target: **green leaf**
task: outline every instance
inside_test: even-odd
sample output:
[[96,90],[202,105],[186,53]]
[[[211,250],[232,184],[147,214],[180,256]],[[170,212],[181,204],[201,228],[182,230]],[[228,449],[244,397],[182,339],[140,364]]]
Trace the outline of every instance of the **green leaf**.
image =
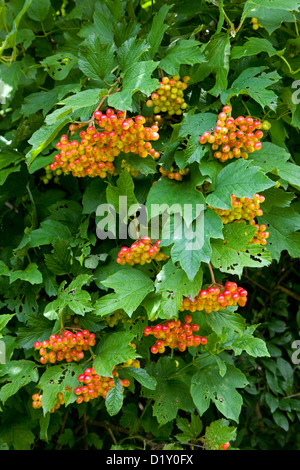
[[[117,186],[113,186],[112,184],[108,184],[106,191],[106,195],[107,203],[112,205],[115,209],[118,214],[121,209],[122,213],[125,209],[122,204],[122,210],[120,204],[120,197],[127,198],[126,203],[127,203],[126,212],[128,218],[137,211],[136,204],[139,205],[134,192],[134,183],[132,178],[128,170],[124,170],[119,177],[117,181]],[[130,206],[134,206],[132,210],[130,210]],[[128,222],[125,219],[124,222]]]
[[122,385],[119,379],[118,378],[115,382],[115,386],[110,389],[107,394],[105,401],[105,406],[107,411],[110,416],[114,416],[115,415],[121,410],[123,403],[123,394]]
[[189,228],[182,224],[182,220],[179,221],[179,231],[175,220],[174,224],[175,228],[170,237],[166,238],[162,235],[161,246],[173,244],[171,251],[171,256],[173,263],[179,262],[181,267],[186,273],[190,281],[192,281],[198,272],[202,261],[203,262],[208,263],[210,260],[212,250],[211,245],[211,239],[216,238],[223,238],[222,229],[223,225],[221,219],[216,212],[208,208],[204,212],[197,220],[193,222]]
[[[89,24],[84,24],[80,31],[78,32],[79,37],[88,38],[92,34],[100,35],[99,34],[101,31],[101,40],[103,44],[110,44],[114,42],[114,29],[116,25],[116,19],[112,13],[107,5],[103,2],[97,2],[95,5],[95,9],[93,17],[93,21]],[[82,18],[82,16],[79,17]]]
[[63,281],[59,287],[58,296],[54,301],[47,304],[44,311],[44,315],[51,320],[55,320],[59,318],[59,311],[64,309],[66,306],[77,315],[85,316],[86,312],[89,312],[93,310],[90,293],[82,288],[85,287],[91,282],[92,276],[87,274],[80,274],[65,288],[66,281]]
[[58,134],[63,127],[70,122],[70,118],[63,117],[57,121],[53,124],[49,126],[45,125],[40,128],[35,132],[32,135],[28,142],[32,147],[27,153],[25,157],[29,168],[31,164],[39,154],[51,144]]
[[259,167],[253,165],[252,162],[242,159],[238,159],[238,160],[227,165],[221,170],[217,177],[215,190],[207,196],[206,201],[209,206],[222,209],[232,209],[231,202],[231,196],[232,194],[238,197],[244,197],[253,198],[255,193],[258,193],[275,185],[275,183],[271,180],[261,171]]
[[150,399],[154,399],[153,410],[153,416],[157,418],[158,423],[161,425],[168,423],[176,418],[179,409],[186,411],[190,413],[194,410],[194,406],[190,397],[188,386],[181,380],[177,378],[170,378],[176,370],[175,360],[165,357],[159,359],[157,363],[150,365],[147,369],[150,375],[154,376],[157,380],[157,386],[155,390],[142,389],[142,395]]
[[121,73],[122,83],[122,90],[109,96],[107,101],[109,106],[125,111],[125,110],[132,111],[132,96],[138,91],[148,96],[159,87],[159,81],[155,78],[150,77],[157,66],[157,62],[149,61],[142,61],[135,63],[132,67],[127,69]]
[[35,21],[40,22],[42,22],[47,17],[51,4],[50,0],[33,0],[27,11],[28,16]]
[[111,72],[115,65],[115,59],[114,55],[116,48],[114,43],[108,44],[103,44],[100,35],[91,34],[85,41],[80,44],[78,58],[79,56],[78,65],[79,69],[89,78],[100,82],[104,84],[104,81],[109,82],[114,79],[114,75]]
[[134,359],[139,357],[135,349],[130,344],[133,338],[132,333],[122,331],[120,332],[116,332],[105,336],[100,340],[99,347],[99,352],[93,362],[93,366],[97,374],[107,377],[112,377],[113,369],[115,365],[123,363],[130,359]]
[[0,319],[0,332],[4,329],[7,324],[15,315],[16,314],[1,314]]
[[76,65],[78,60],[76,56],[69,52],[60,52],[50,56],[40,62],[41,64],[51,77],[55,80],[64,80],[68,75],[72,68]]
[[202,52],[202,49],[198,41],[191,39],[186,40],[181,38],[180,40],[176,41],[167,48],[165,56],[161,59],[159,63],[159,67],[164,70],[167,74],[172,75],[180,74],[180,66],[183,64],[189,65],[193,65],[198,64],[205,61],[205,58]]
[[124,367],[124,373],[130,377],[132,377],[136,380],[144,387],[151,390],[155,390],[157,385],[157,382],[155,378],[149,375],[147,371],[145,369],[139,368],[130,367],[126,367],[125,369]]
[[184,445],[190,441],[198,440],[197,439],[200,434],[202,430],[203,426],[202,422],[199,416],[192,414],[191,417],[191,421],[185,418],[178,417],[176,421],[177,427],[183,432],[174,436]]
[[268,39],[255,37],[251,37],[241,46],[234,46],[232,50],[231,59],[239,59],[243,57],[256,56],[262,52],[266,52],[270,58],[271,57],[282,52],[275,49],[273,45]]
[[106,196],[106,186],[102,179],[93,179],[89,184],[84,191],[82,199],[83,210],[82,211],[83,214],[91,214],[97,211],[98,206],[107,203]]
[[117,58],[120,69],[125,72],[138,63],[140,59],[149,49],[149,44],[145,40],[134,38],[136,37],[131,37],[120,46],[117,53]]
[[154,16],[152,20],[151,28],[147,36],[147,42],[150,46],[148,53],[149,58],[153,59],[158,51],[163,38],[166,31],[169,27],[169,25],[164,23],[166,17],[169,11],[173,7],[170,5],[164,4]]
[[146,158],[142,158],[137,155],[133,154],[124,154],[123,160],[135,169],[141,171],[139,172],[146,176],[150,174],[155,174],[157,170],[157,163],[152,157],[148,155]]
[[6,181],[10,174],[18,172],[21,170],[21,166],[19,165],[15,165],[17,166],[11,166],[11,167],[0,170],[0,186],[2,186]]
[[193,114],[188,113],[185,114],[181,123],[174,126],[175,129],[179,128],[178,133],[178,138],[184,138],[188,136],[188,135],[193,136],[197,136],[197,142],[199,146],[199,136],[212,127],[214,128],[218,119],[216,114],[210,113],[199,113]]
[[[146,206],[149,219],[154,218],[163,213],[172,214],[181,214],[182,218],[188,217],[188,209],[191,209],[191,219],[189,223],[199,215],[200,211],[204,209],[205,200],[203,195],[200,191],[196,189],[197,182],[192,179],[190,180],[179,182],[171,180],[167,178],[160,178],[150,189],[147,199]],[[182,198],[182,194],[184,194],[184,199]]]
[[269,251],[265,247],[251,243],[245,250],[241,251],[237,250],[230,246],[230,242],[225,244],[222,240],[214,240],[211,244],[212,251],[211,256],[211,262],[214,267],[225,273],[229,274],[229,273],[238,275],[239,277],[242,275],[244,267],[251,267],[256,268],[270,265],[272,261],[272,257]]
[[66,406],[76,401],[76,396],[73,391],[78,385],[78,377],[82,372],[82,368],[79,364],[68,363],[70,364],[53,365],[42,374],[37,386],[42,392],[42,407],[45,416],[53,408],[57,400],[57,393],[63,393]]
[[24,98],[24,102],[21,109],[25,116],[29,116],[35,113],[40,110],[42,110],[44,116],[46,116],[53,106],[59,101],[67,94],[71,92],[76,94],[80,89],[80,84],[74,84],[60,85],[55,86],[52,90],[48,91],[39,91],[35,93],[32,93]]
[[215,331],[217,335],[221,335],[224,329],[231,328],[236,331],[242,334],[246,327],[246,322],[244,318],[238,313],[233,311],[229,308],[216,312],[212,311],[210,314],[205,317],[206,322],[209,324],[213,331]]
[[258,103],[260,104],[262,108],[269,107],[272,111],[276,111],[278,98],[276,94],[272,89],[267,89],[279,81],[282,77],[275,71],[267,73],[263,71],[268,67],[262,66],[260,67],[250,67],[242,71],[238,78],[234,81],[229,89],[222,91],[221,96],[221,102],[224,104],[234,96],[244,95],[248,95]]
[[172,318],[177,316],[179,310],[184,296],[188,296],[195,297],[200,290],[202,285],[203,273],[200,268],[192,281],[190,281],[184,270],[179,267],[176,267],[170,259],[163,267],[156,277],[155,286],[156,292],[162,296],[158,309],[156,312],[155,316],[161,318]]
[[243,401],[242,396],[238,393],[236,389],[245,387],[248,383],[247,379],[241,371],[232,365],[227,364],[227,370],[225,375],[222,378],[218,372],[217,365],[209,365],[200,370],[192,377],[191,394],[195,404],[199,412],[200,416],[209,408],[211,401],[215,406],[226,418],[239,422],[239,417]]
[[54,242],[52,254],[45,254],[44,258],[46,266],[49,270],[49,271],[58,276],[70,273],[71,269],[71,256],[70,251],[68,248],[68,243],[64,240],[58,240]]
[[236,435],[236,427],[232,426],[229,426],[229,421],[225,419],[218,419],[220,420],[213,421],[210,425],[206,427],[205,432],[205,450],[220,450],[221,445],[235,439]]
[[256,17],[261,25],[265,28],[270,36],[277,29],[281,26],[282,22],[293,22],[294,18],[291,11],[299,11],[299,2],[296,0],[290,0],[284,4],[279,0],[248,0],[244,6],[243,16],[247,16]]
[[47,219],[41,222],[39,229],[33,230],[29,233],[25,233],[23,239],[19,245],[16,250],[24,248],[25,246],[28,248],[34,248],[34,247],[52,244],[58,239],[67,239],[67,240],[71,238],[71,233],[68,227],[64,224],[54,220]]
[[300,217],[298,211],[293,206],[287,207],[279,207],[275,204],[268,209],[264,209],[264,214],[260,218],[260,223],[267,225],[267,230],[270,234],[270,238],[268,240],[268,249],[273,259],[279,260],[282,251],[287,250],[291,257],[297,258],[300,254],[300,232],[296,231],[300,229]]
[[21,271],[22,270],[12,271],[10,273],[10,283],[12,283],[16,281],[16,280],[20,280],[28,282],[32,284],[41,284],[43,281],[42,275],[38,268],[38,267],[36,263],[29,263],[25,270]]
[[79,109],[88,108],[92,106],[96,107],[99,103],[100,97],[107,95],[107,89],[96,88],[94,89],[88,89],[74,94],[66,98],[58,103],[56,103],[65,105],[55,110],[50,114],[46,117],[46,122],[49,126],[53,125],[67,115],[73,113]]
[[9,362],[6,364],[0,364],[0,376],[5,376],[7,383],[1,387],[0,394],[0,399],[4,404],[7,399],[16,394],[21,388],[25,386],[31,382],[38,382],[39,376],[37,368],[37,364],[31,361],[25,360],[14,360]]
[[286,432],[289,430],[289,422],[286,416],[281,411],[277,410],[273,413],[273,419],[276,424]]
[[118,309],[123,309],[130,317],[138,307],[147,294],[154,290],[154,286],[152,280],[140,271],[138,271],[131,267],[124,267],[107,278],[106,280],[102,281],[103,285],[112,289],[116,292],[109,294],[102,297],[94,303],[95,314],[102,316],[109,314]]
[[220,33],[212,36],[209,42],[206,43],[203,49],[203,52],[207,62],[202,63],[197,67],[195,67],[192,73],[190,82],[191,84],[203,81],[207,77],[211,74],[214,74],[216,78],[215,84],[213,88],[208,91],[214,96],[219,96],[222,91],[227,89],[228,80],[229,64],[230,51],[231,47],[230,41],[230,37],[228,33]]
[[251,356],[256,357],[270,357],[265,341],[259,338],[254,337],[253,334],[258,325],[252,325],[248,327],[242,332],[238,333],[233,331],[229,332],[226,339],[225,345],[228,349],[232,349],[236,355],[240,355],[244,351]]

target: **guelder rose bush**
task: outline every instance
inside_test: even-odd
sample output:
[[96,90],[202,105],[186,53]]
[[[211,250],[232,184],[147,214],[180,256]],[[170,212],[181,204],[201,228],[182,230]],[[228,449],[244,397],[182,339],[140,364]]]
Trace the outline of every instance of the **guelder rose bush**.
[[299,328],[299,270],[295,268],[300,252],[299,181],[299,107],[293,98],[299,70],[299,3],[293,0],[249,0],[241,2],[179,1],[109,1],[13,0],[3,5],[1,40],[0,183],[1,187],[0,278],[1,299],[0,330],[0,446],[4,449],[126,449],[203,450],[299,448],[299,367],[293,359]]

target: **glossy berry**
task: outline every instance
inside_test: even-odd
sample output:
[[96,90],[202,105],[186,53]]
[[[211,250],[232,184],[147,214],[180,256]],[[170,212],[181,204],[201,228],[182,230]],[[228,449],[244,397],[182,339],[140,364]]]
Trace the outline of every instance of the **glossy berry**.
[[180,352],[184,352],[189,347],[197,347],[201,344],[203,345],[207,344],[207,338],[202,336],[202,337],[193,334],[199,330],[199,326],[195,323],[192,323],[192,315],[186,315],[183,324],[178,318],[176,321],[170,320],[165,324],[158,324],[154,326],[148,326],[144,328],[143,333],[144,337],[152,335],[157,339],[156,343],[149,350],[154,354],[160,353],[161,354],[165,352],[166,347],[173,349],[177,348]]
[[228,442],[223,444],[222,443],[221,448],[223,450],[227,450],[230,445],[230,442]]
[[60,335],[51,335],[48,340],[45,340],[41,342],[37,341],[34,345],[34,349],[39,350],[40,358],[40,362],[43,364],[60,362],[64,360],[70,362],[74,361],[79,362],[84,356],[84,352],[88,350],[91,347],[95,345],[95,335],[87,330],[83,330],[76,333],[66,330]]
[[[76,403],[88,402],[99,397],[100,396],[106,399],[107,394],[115,385],[114,378],[119,376],[118,372],[113,367],[112,377],[101,376],[96,373],[95,369],[92,367],[86,369],[83,374],[78,375],[78,381],[84,385],[80,386],[77,386],[74,391],[77,396]],[[129,379],[120,380],[124,391],[124,388],[130,385]]]
[[228,281],[224,286],[219,285],[217,286],[211,286],[206,289],[202,289],[194,299],[184,298],[180,307],[180,311],[186,311],[188,310],[192,312],[199,311],[203,311],[208,314],[213,311],[222,310],[229,306],[245,306],[247,299],[247,291],[241,287],[238,287],[236,283]]
[[139,241],[134,242],[130,247],[122,247],[118,254],[117,262],[122,265],[128,264],[132,266],[136,264],[142,265],[146,263],[149,263],[153,260],[160,261],[164,260],[168,258],[168,256],[160,252],[160,246],[159,248],[160,239],[153,245],[149,237],[145,236]]
[[179,75],[176,75],[170,78],[168,77],[163,77],[160,83],[161,87],[151,94],[151,98],[146,103],[146,107],[154,107],[154,114],[163,113],[168,113],[168,115],[181,115],[187,107],[184,97],[184,91],[187,87],[187,83],[189,79],[188,75],[181,80]]
[[198,138],[201,145],[210,144],[215,158],[222,162],[235,158],[248,158],[248,154],[261,149],[262,145],[260,141],[264,135],[261,129],[267,129],[259,120],[255,120],[250,116],[245,117],[239,116],[235,119],[230,116],[231,112],[231,107],[227,104],[218,116],[218,119],[213,133],[206,131]]
[[[95,111],[93,125],[85,126],[85,130],[80,130],[79,134],[80,140],[69,140],[68,135],[61,136],[60,141],[55,145],[60,152],[54,156],[54,160],[49,166],[49,170],[53,172],[61,172],[65,174],[71,174],[76,177],[86,177],[84,176],[105,178],[109,174],[115,174],[115,167],[113,163],[116,157],[122,153],[134,153],[145,159],[149,154],[154,159],[160,156],[159,152],[154,150],[150,141],[156,141],[159,137],[157,126],[145,127],[145,118],[139,115],[132,118],[125,118],[125,112],[121,111],[116,111],[109,108],[104,115],[101,111]],[[71,124],[68,131],[72,135],[85,125],[79,125]]]
[[159,170],[162,176],[163,177],[167,177],[172,180],[181,181],[182,181],[183,177],[189,173],[189,168],[186,168],[182,170],[178,169],[180,168],[175,168],[171,167],[169,170],[165,170],[161,167],[160,166]]

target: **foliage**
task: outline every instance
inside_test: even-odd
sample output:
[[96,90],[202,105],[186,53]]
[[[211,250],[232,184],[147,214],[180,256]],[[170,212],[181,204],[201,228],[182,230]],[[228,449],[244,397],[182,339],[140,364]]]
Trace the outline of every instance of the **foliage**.
[[[2,449],[173,449],[218,450],[229,441],[231,449],[300,449],[299,358],[299,272],[300,236],[299,197],[300,181],[298,144],[300,121],[297,90],[300,78],[299,2],[292,0],[202,1],[88,0],[14,0],[0,3],[1,36],[0,91],[0,203],[1,207],[0,258],[1,313],[0,318],[0,445]],[[70,148],[79,157],[97,148],[97,139],[85,141],[80,153],[68,143],[80,139],[80,132],[97,124],[108,109],[116,113],[116,123],[126,120],[138,116],[132,135],[139,133],[139,149],[127,146],[107,126],[108,151],[101,166],[72,173],[74,165],[53,166]],[[198,141],[205,132],[213,133],[224,106],[233,117],[248,116],[262,123],[258,146],[241,155],[217,158],[208,140]],[[66,330],[87,330],[95,335],[79,361],[44,362],[35,342],[44,342]],[[144,333],[146,328],[179,320],[182,328],[192,321],[202,340],[201,345],[152,348],[156,339]],[[142,232],[146,221],[160,219],[158,257],[139,264],[119,262],[121,247],[129,248]],[[224,286],[228,281],[247,290],[247,301],[240,298],[221,307],[215,303],[198,310],[191,301],[211,286]],[[105,203],[115,208],[117,224],[106,239],[98,236],[103,216],[98,209]],[[155,105],[155,91],[175,75],[173,95],[184,98],[167,106]],[[87,384],[101,376],[98,392],[83,401],[78,377]],[[233,195],[241,202],[245,215],[231,218]],[[198,219],[204,228],[198,248],[190,250],[191,236],[199,232]],[[246,206],[258,194],[263,197],[253,216]],[[193,207],[187,224],[177,217],[187,204]],[[142,223],[136,215],[140,204],[146,207],[149,217]],[[168,235],[162,227],[166,206],[172,226]],[[176,236],[179,228],[185,230],[182,238]],[[203,205],[204,209],[200,216],[197,207]],[[119,197],[127,198],[124,207]]]

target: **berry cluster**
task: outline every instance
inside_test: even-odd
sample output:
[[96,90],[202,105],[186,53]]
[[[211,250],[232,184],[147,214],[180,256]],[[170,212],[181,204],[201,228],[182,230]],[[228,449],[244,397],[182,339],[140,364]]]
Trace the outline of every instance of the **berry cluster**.
[[[75,393],[77,396],[76,402],[79,404],[83,402],[87,402],[100,396],[101,396],[105,399],[109,390],[115,386],[114,377],[118,377],[118,373],[114,369],[112,373],[113,377],[106,377],[98,375],[95,371],[93,367],[86,369],[82,375],[81,373],[78,377],[79,382],[83,383],[83,385],[75,388]],[[127,379],[123,379],[121,383],[123,387],[127,387],[131,384]]]
[[269,232],[266,231],[266,225],[262,224],[261,225],[257,224],[253,224],[257,229],[253,237],[250,241],[249,243],[251,244],[255,244],[266,245],[267,243],[267,239],[269,236]]
[[266,226],[257,224],[255,220],[255,217],[264,215],[260,205],[265,201],[265,197],[256,193],[252,199],[243,197],[242,198],[238,198],[231,194],[231,204],[234,209],[219,209],[213,208],[220,216],[222,219],[224,225],[231,222],[244,222],[248,221],[250,225],[255,226],[257,230],[252,238],[249,243],[254,244],[266,245],[269,234],[266,230]]
[[168,256],[160,252],[160,246],[159,248],[160,239],[154,244],[152,244],[150,237],[146,236],[139,241],[133,243],[130,248],[126,247],[122,247],[118,254],[117,262],[122,265],[128,264],[132,266],[136,264],[142,264],[149,263],[153,260],[160,261],[164,260],[168,258]]
[[190,77],[183,77],[182,82],[179,75],[175,75],[171,78],[163,77],[160,83],[161,86],[154,92],[151,94],[151,98],[146,103],[147,107],[154,107],[154,113],[157,114],[161,112],[166,112],[170,115],[181,115],[183,111],[187,108],[187,104],[184,98],[184,91],[187,87],[187,83]]
[[110,315],[105,317],[104,316],[104,320],[107,324],[111,328],[115,326],[123,316],[124,315],[124,311],[120,309],[118,309]]
[[132,118],[125,118],[125,112],[121,111],[115,111],[109,108],[104,114],[100,111],[95,111],[93,116],[94,120],[94,125],[90,124],[86,129],[79,132],[80,142],[76,140],[69,141],[68,135],[62,135],[60,141],[55,145],[60,152],[54,156],[54,162],[50,164],[51,172],[61,168],[64,173],[68,172],[77,177],[85,177],[85,176],[106,178],[107,173],[113,174],[115,170],[113,163],[115,159],[121,152],[138,154],[140,157],[144,158],[150,155],[155,159],[160,156],[159,152],[155,151],[150,141],[156,141],[159,137],[157,124],[150,127],[144,127],[145,119],[143,116],[139,115]]
[[140,172],[140,171],[134,168],[125,161],[127,160],[122,160],[121,166],[122,170],[125,169],[127,169],[129,173],[133,178],[137,178],[139,176]]
[[262,145],[260,141],[263,137],[263,133],[261,129],[262,125],[261,121],[255,120],[251,116],[246,117],[240,116],[235,119],[229,116],[231,112],[231,107],[226,105],[218,116],[218,121],[213,133],[206,131],[200,136],[199,141],[202,144],[210,143],[214,153],[214,157],[223,162],[233,158],[248,158],[248,154],[261,149]]
[[265,201],[265,197],[256,193],[253,198],[254,199],[244,197],[238,198],[231,194],[231,204],[234,209],[221,209],[213,208],[215,212],[219,214],[222,219],[224,225],[225,224],[238,220],[246,220],[253,224],[255,216],[262,216],[263,212],[259,205]]
[[173,179],[177,181],[182,181],[183,177],[189,173],[189,168],[184,168],[186,169],[180,170],[181,169],[171,167],[170,170],[163,170],[162,166],[161,168],[160,166],[159,170],[162,176],[162,177],[166,176],[170,179]]
[[140,368],[140,361],[137,359],[128,359],[127,361],[121,364],[121,367],[125,367]]
[[159,114],[152,114],[146,117],[146,125],[150,127],[153,125],[155,125],[159,127],[160,129],[164,124],[164,118]]
[[258,19],[254,17],[250,19],[252,20],[251,21],[253,30],[258,30],[259,28],[263,28],[263,26],[259,24]]
[[227,442],[225,443],[220,446],[221,448],[221,450],[227,450],[230,445],[230,442]]
[[222,310],[229,306],[245,306],[247,299],[247,291],[241,287],[238,287],[236,283],[227,281],[224,286],[211,286],[206,289],[201,290],[193,301],[189,298],[183,299],[180,309],[182,311],[188,310],[192,312],[204,310],[208,315],[212,311]]
[[[32,406],[34,409],[38,409],[42,407],[42,394],[40,394],[36,393],[32,395],[32,397],[33,403],[32,401]],[[58,391],[56,399],[57,398],[56,402],[54,406],[50,411],[52,413],[56,410],[60,408],[61,405],[65,403],[64,396],[62,392],[59,392]]]
[[166,345],[172,349],[177,348],[181,352],[185,351],[187,347],[198,347],[200,344],[205,345],[207,342],[207,338],[192,334],[199,330],[199,325],[192,323],[192,319],[191,315],[186,315],[183,324],[179,319],[175,320],[170,320],[165,324],[158,324],[151,327],[149,326],[144,328],[143,335],[145,336],[153,335],[157,340],[155,344],[149,349],[153,354],[164,353]]
[[65,360],[66,362],[79,361],[84,357],[84,351],[87,351],[90,347],[95,345],[95,334],[91,333],[87,330],[79,331],[76,333],[72,333],[71,331],[65,330],[62,335],[56,335],[54,334],[50,336],[49,340],[35,342],[34,348],[39,351],[40,356],[40,361],[42,364],[59,362]]
[[59,183],[59,177],[62,173],[62,172],[61,168],[58,168],[52,171],[51,172],[50,165],[48,165],[44,167],[45,173],[41,178],[41,179],[44,184],[48,184],[51,179],[53,178],[55,184]]

